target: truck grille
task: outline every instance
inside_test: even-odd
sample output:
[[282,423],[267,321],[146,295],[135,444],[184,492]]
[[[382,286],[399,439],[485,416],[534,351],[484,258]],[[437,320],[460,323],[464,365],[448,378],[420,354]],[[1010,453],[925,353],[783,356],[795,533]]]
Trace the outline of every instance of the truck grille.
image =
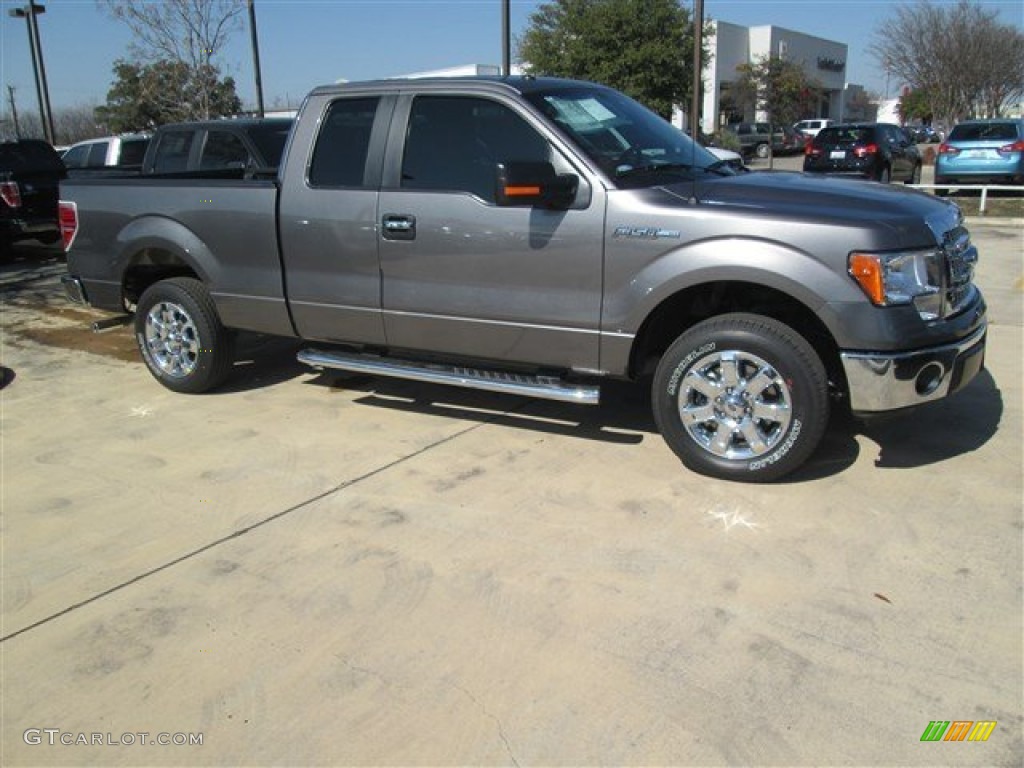
[[946,232],[942,245],[946,266],[943,316],[947,317],[959,314],[971,301],[974,294],[973,278],[974,266],[978,258],[978,251],[971,242],[968,231],[961,226]]

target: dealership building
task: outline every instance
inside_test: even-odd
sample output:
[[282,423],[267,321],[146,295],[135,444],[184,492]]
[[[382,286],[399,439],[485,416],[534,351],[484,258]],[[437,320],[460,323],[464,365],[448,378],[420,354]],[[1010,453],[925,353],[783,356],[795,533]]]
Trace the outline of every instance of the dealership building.
[[706,38],[710,56],[704,67],[704,95],[701,130],[713,134],[720,126],[737,121],[765,121],[765,114],[743,114],[735,112],[729,98],[730,89],[737,79],[737,66],[769,57],[776,57],[801,64],[808,78],[818,83],[823,88],[823,95],[816,109],[800,118],[830,118],[837,121],[872,118],[867,110],[867,97],[862,87],[846,83],[848,48],[846,44],[817,37],[775,26],[746,27],[721,21],[711,21],[713,32]]

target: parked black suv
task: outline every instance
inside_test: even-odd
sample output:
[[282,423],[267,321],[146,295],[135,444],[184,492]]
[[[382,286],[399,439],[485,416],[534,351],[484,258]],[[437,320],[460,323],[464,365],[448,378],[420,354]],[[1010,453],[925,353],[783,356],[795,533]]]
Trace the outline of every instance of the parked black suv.
[[752,157],[765,158],[769,157],[769,142],[773,153],[778,155],[799,153],[804,150],[805,139],[799,132],[788,126],[776,125],[771,131],[768,123],[732,123],[725,128],[738,137],[741,147],[741,154],[748,159]]
[[25,239],[36,239],[46,243],[55,242],[60,236],[58,220],[58,190],[60,180],[66,177],[66,170],[59,156],[52,146],[41,140],[23,140],[0,143],[0,254],[8,256],[12,242]]
[[914,141],[900,126],[883,123],[858,123],[835,125],[824,128],[806,145],[803,171],[864,177],[885,183],[901,180],[908,184],[920,184],[922,159]]

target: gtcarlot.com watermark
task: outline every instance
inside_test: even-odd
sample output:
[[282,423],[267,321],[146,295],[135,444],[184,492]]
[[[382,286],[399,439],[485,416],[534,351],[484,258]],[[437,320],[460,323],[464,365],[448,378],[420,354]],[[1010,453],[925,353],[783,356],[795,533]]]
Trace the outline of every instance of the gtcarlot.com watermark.
[[65,731],[55,728],[28,728],[23,733],[23,740],[27,745],[72,746],[203,746],[204,733],[162,732],[155,733],[147,732],[123,732],[119,734],[108,732],[83,732]]

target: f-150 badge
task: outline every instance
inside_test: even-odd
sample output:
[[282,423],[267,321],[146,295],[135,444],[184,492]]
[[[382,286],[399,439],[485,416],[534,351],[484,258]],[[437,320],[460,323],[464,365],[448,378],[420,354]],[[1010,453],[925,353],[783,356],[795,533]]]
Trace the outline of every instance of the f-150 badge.
[[619,226],[614,230],[613,237],[625,237],[645,239],[660,239],[665,238],[678,239],[682,236],[680,230],[673,230],[654,227],[645,227]]

